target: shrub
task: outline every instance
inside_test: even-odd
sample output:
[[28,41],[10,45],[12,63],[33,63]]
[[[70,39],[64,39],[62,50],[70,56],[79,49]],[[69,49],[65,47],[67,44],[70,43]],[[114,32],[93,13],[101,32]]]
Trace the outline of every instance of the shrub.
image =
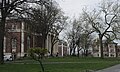
[[42,62],[43,57],[45,57],[45,54],[48,52],[47,49],[43,48],[30,48],[28,51],[29,56],[33,58],[35,60],[39,62],[42,69],[42,72],[44,72],[44,68]]

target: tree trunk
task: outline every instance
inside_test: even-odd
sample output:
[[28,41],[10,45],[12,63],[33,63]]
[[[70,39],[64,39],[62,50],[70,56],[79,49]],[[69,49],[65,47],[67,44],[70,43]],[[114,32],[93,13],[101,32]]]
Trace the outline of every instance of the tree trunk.
[[42,70],[42,72],[45,72],[43,65],[41,60],[39,60],[40,65]]
[[79,51],[80,51],[78,47],[78,51],[77,49],[78,53],[77,55],[79,58]]
[[46,39],[44,37],[43,42],[43,46],[41,47],[45,48],[46,46]]
[[42,39],[43,37],[43,42],[42,47],[45,48],[46,48],[46,44],[47,34],[43,33]]
[[101,58],[103,59],[104,58],[103,53],[103,47],[102,36],[99,36],[100,40],[100,50]]
[[4,55],[3,51],[4,45],[4,37],[5,33],[4,35],[5,31],[5,24],[6,18],[2,18],[0,25],[0,64],[3,64],[4,62]]
[[118,49],[117,44],[115,45],[116,57],[118,57]]
[[52,43],[51,50],[51,56],[53,56],[53,49],[54,45]]
[[88,49],[86,49],[85,54],[86,58],[88,55]]
[[70,55],[72,55],[72,48],[70,48]]
[[71,55],[75,56],[75,50],[76,48],[74,46],[73,50],[73,54]]
[[40,47],[41,45],[41,48],[45,48],[46,46],[46,38],[44,33],[41,37],[41,41],[40,39],[41,43]]

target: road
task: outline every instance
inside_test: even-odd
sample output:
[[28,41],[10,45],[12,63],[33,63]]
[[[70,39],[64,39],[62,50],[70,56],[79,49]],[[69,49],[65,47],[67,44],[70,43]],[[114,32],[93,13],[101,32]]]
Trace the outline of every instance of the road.
[[108,68],[96,71],[97,72],[120,72],[120,64],[113,66]]

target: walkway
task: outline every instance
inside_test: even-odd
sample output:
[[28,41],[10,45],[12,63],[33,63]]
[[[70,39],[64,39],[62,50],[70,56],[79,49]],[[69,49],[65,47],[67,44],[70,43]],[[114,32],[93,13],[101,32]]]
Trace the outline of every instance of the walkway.
[[97,71],[95,72],[120,72],[120,64],[113,66],[108,68]]

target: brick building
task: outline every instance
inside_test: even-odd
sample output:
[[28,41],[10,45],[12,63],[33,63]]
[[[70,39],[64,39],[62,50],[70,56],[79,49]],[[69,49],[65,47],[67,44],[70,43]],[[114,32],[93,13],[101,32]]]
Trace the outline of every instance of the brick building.
[[[118,47],[117,43],[113,42],[106,43],[108,42],[104,41],[103,42],[103,53],[104,57],[118,57]],[[99,40],[95,40],[93,47],[93,56],[96,57],[101,57],[100,54],[101,56],[100,52],[101,54],[100,50],[101,51],[100,49]]]
[[27,25],[24,21],[15,19],[10,19],[12,20],[7,20],[6,25],[6,31],[4,39],[4,55],[10,55],[15,54],[17,57],[24,56],[24,54],[26,54],[28,48],[33,47],[34,43],[33,45],[33,36],[35,35],[29,34],[29,32],[27,30]]
[[68,54],[68,47],[67,42],[60,40],[58,43],[58,56],[67,56]]
[[[18,57],[23,57],[26,53],[27,55],[27,51],[29,48],[38,47],[43,47],[41,46],[42,44],[42,37],[39,35],[31,32],[27,23],[26,23],[22,20],[14,19],[10,19],[12,20],[7,20],[6,23],[6,31],[4,39],[4,55],[10,55],[15,54],[17,58]],[[49,52],[50,52],[51,48],[50,50],[51,44],[51,34],[48,34],[47,38],[45,43],[46,43],[45,45]],[[59,51],[55,50],[54,53],[56,53]]]

